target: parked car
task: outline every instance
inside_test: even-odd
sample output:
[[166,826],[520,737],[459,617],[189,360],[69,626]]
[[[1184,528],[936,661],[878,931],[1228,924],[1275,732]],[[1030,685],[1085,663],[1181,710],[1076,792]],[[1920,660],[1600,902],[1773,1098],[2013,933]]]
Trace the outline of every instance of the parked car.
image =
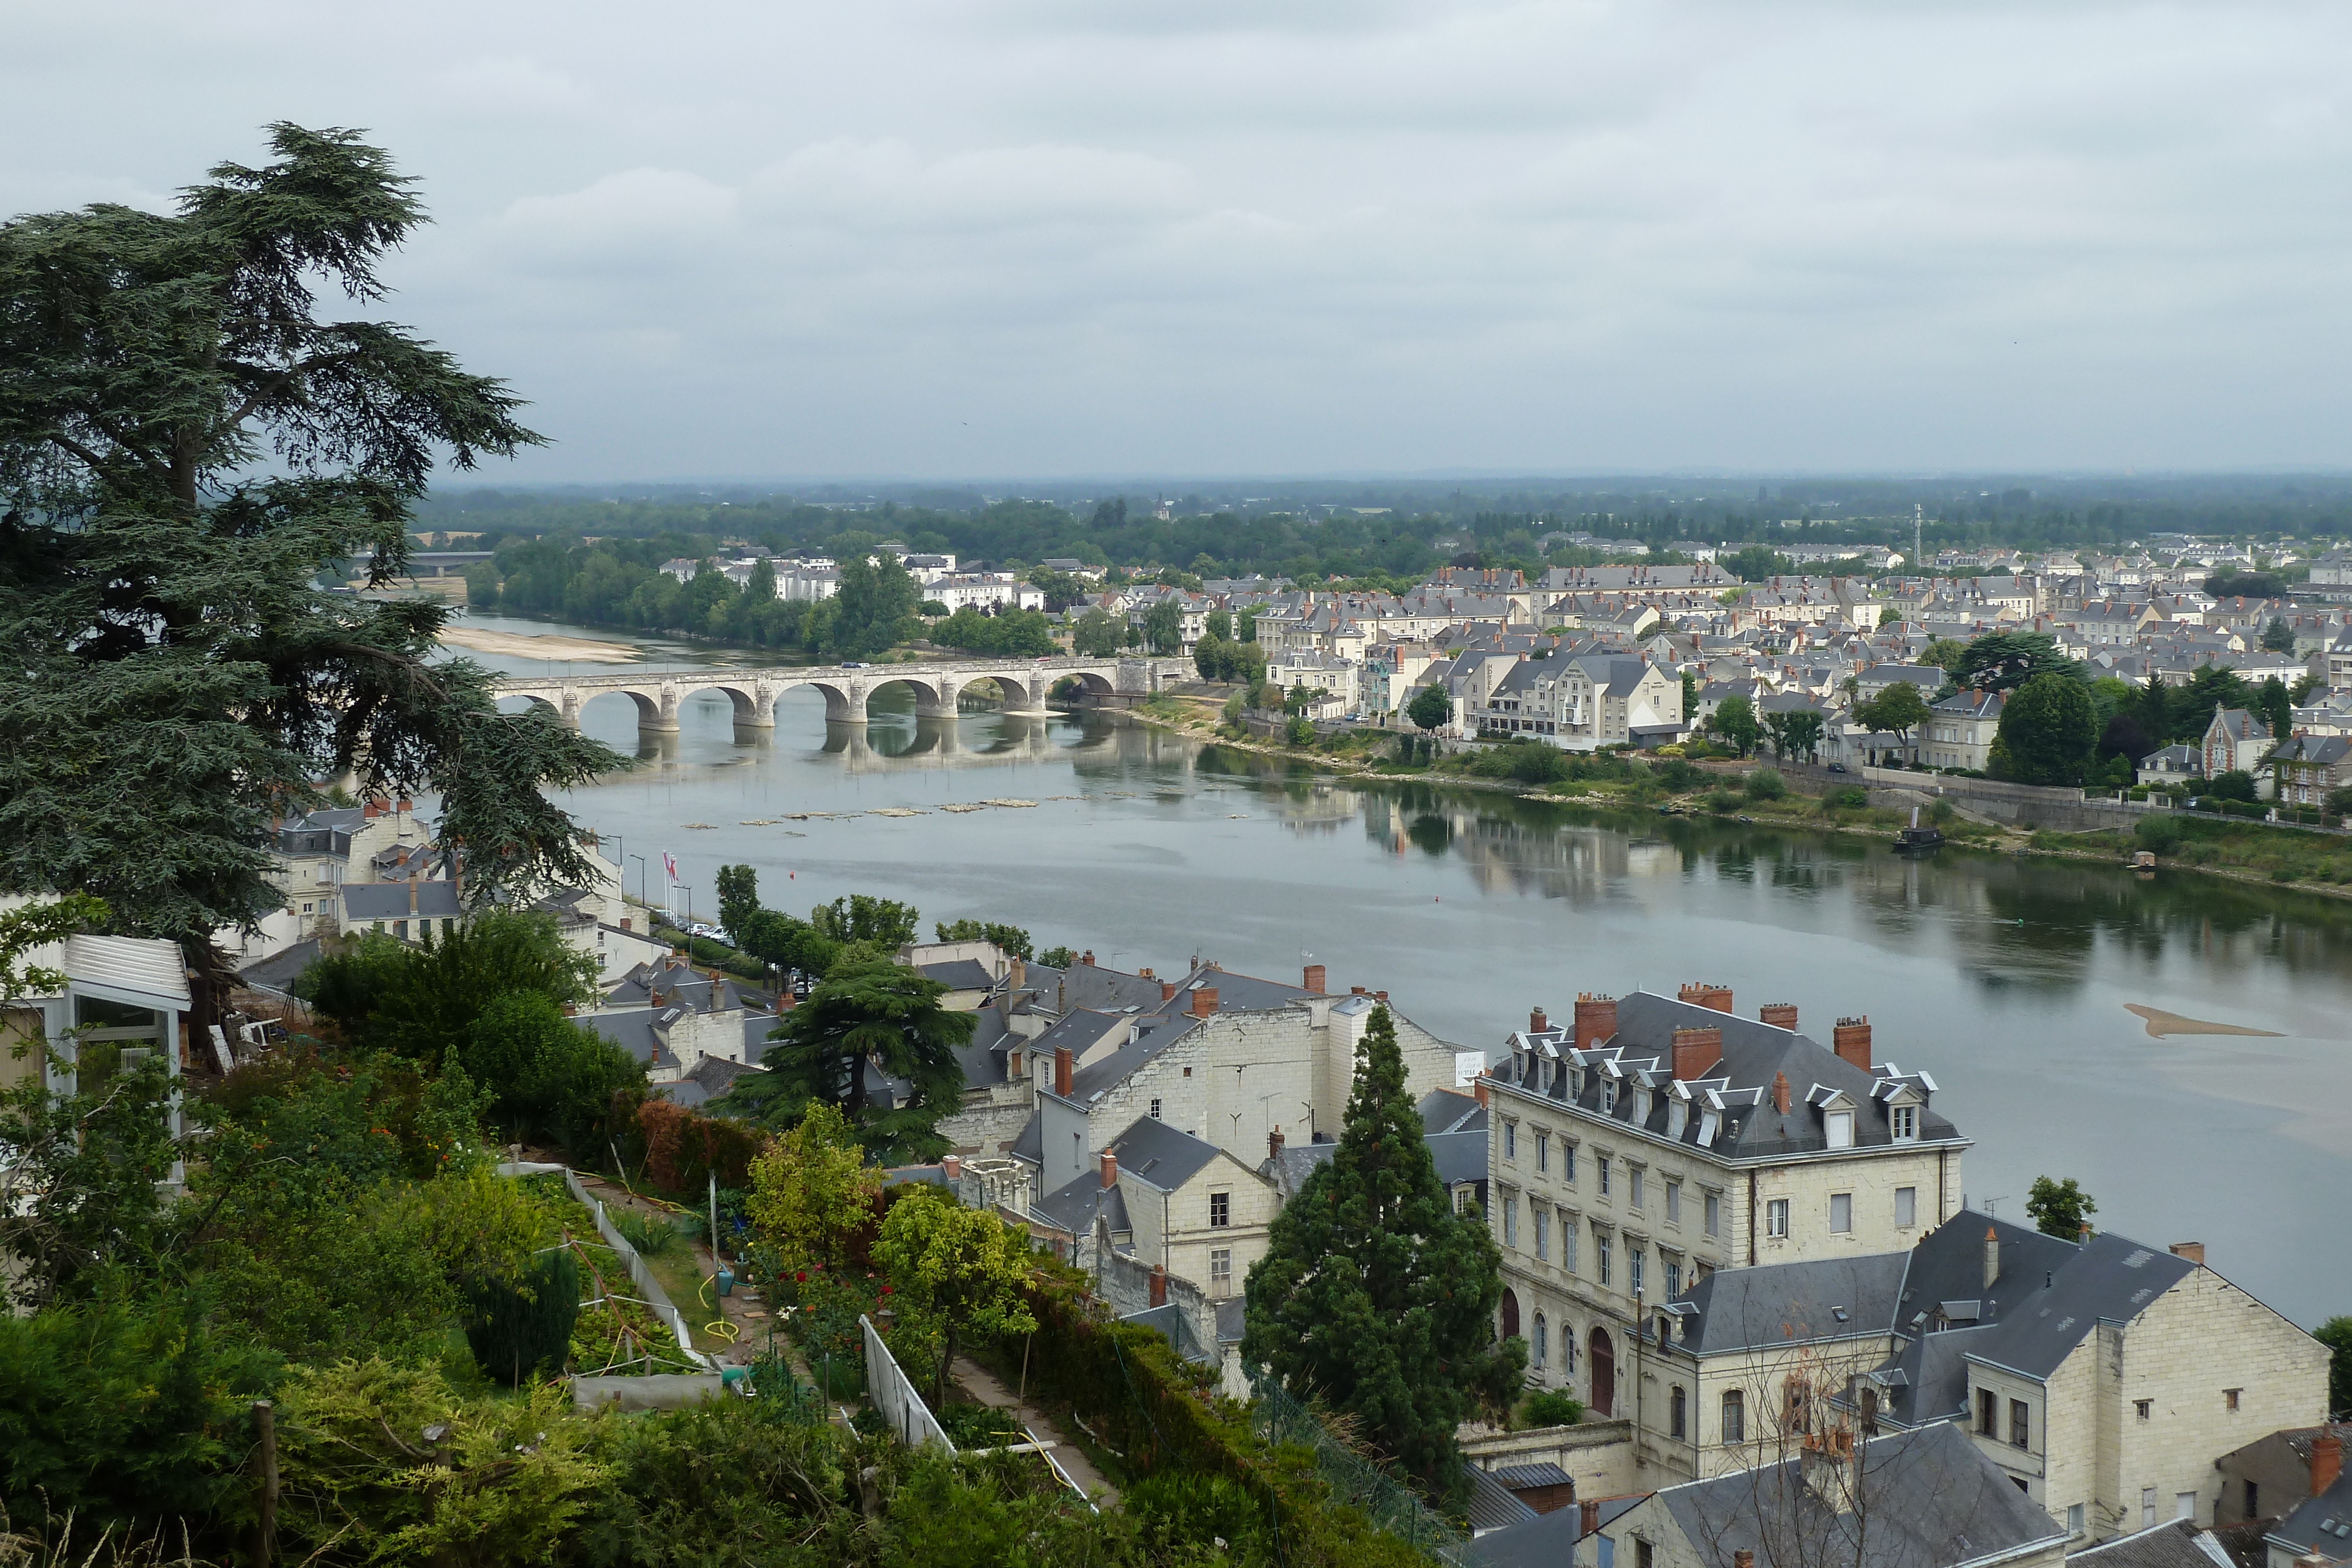
[[716,939],[722,936],[720,929],[706,922],[691,922],[687,928],[690,936]]

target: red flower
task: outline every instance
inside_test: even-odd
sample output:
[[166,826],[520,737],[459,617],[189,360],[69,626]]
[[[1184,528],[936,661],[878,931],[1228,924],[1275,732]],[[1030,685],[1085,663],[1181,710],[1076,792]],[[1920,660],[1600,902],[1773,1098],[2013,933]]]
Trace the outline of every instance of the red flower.
[[806,1283],[808,1277],[805,1270],[795,1273],[795,1281],[799,1283]]
[[889,1284],[886,1283],[879,1287],[879,1293],[883,1295],[887,1295],[893,1293],[893,1288]]

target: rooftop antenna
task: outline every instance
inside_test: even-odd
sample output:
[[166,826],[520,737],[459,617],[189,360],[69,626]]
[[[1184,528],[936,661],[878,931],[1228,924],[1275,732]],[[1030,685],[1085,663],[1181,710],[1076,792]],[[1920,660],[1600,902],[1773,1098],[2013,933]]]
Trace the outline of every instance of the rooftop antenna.
[[1924,528],[1924,503],[1915,503],[1915,547],[1914,562],[1915,571],[1921,570],[1924,554],[1923,539]]

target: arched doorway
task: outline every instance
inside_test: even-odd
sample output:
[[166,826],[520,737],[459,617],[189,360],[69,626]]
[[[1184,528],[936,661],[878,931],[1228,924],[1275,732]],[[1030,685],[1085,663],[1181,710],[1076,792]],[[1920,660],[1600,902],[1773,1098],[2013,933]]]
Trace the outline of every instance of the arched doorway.
[[1519,1334],[1519,1308],[1515,1293],[1507,1288],[1503,1293],[1501,1303],[1501,1337],[1507,1339]]
[[1588,1350],[1590,1363],[1591,1388],[1591,1408],[1598,1415],[1613,1416],[1614,1381],[1613,1346],[1610,1336],[1602,1327],[1595,1326],[1591,1333]]

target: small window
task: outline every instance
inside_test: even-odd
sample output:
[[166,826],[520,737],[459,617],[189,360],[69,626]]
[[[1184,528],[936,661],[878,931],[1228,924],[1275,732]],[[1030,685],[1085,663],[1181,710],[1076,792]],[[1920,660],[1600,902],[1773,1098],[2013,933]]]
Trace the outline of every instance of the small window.
[[2010,1403],[2010,1425],[2009,1442],[2011,1447],[2021,1449],[2030,1448],[2030,1406],[2025,1400],[2012,1399]]
[[1727,1444],[1743,1442],[1745,1438],[1744,1394],[1740,1389],[1729,1389],[1723,1394],[1721,1403],[1721,1441]]
[[1467,1186],[1456,1189],[1454,1193],[1454,1208],[1457,1215],[1466,1216],[1472,1213],[1475,1203],[1475,1190]]
[[1504,1157],[1507,1160],[1516,1160],[1516,1123],[1506,1121],[1504,1124]]
[[1189,1079],[1192,1073],[1192,1067],[1187,1064],[1182,1070],[1182,1076]]
[[1612,1283],[1612,1252],[1610,1239],[1605,1236],[1596,1236],[1597,1279],[1599,1283],[1605,1286]]
[[1832,1234],[1850,1234],[1853,1229],[1853,1195],[1849,1193],[1835,1193],[1830,1197],[1829,1228]]
[[1853,1113],[1850,1111],[1833,1111],[1827,1113],[1825,1123],[1827,1146],[1832,1149],[1846,1149],[1853,1146]]
[[1909,1186],[1895,1188],[1895,1224],[1898,1228],[1909,1228],[1916,1225],[1916,1188]]
[[1668,1181],[1665,1185],[1665,1217],[1668,1223],[1679,1224],[1680,1218],[1682,1184],[1677,1181]]
[[1611,1160],[1605,1156],[1600,1156],[1595,1163],[1598,1175],[1598,1189],[1601,1196],[1605,1197],[1611,1195],[1612,1190]]
[[2079,1537],[2084,1533],[2084,1504],[2077,1502],[2069,1505],[2066,1511],[2066,1527],[2070,1536]]
[[1654,1568],[1654,1547],[1650,1541],[1635,1537],[1635,1562],[1634,1568]]
[[1549,1138],[1548,1134],[1538,1132],[1536,1136],[1536,1162],[1538,1172],[1545,1172],[1549,1170]]
[[1976,1431],[1979,1436],[1991,1437],[1997,1436],[1998,1397],[1991,1389],[1979,1389],[1978,1394],[1978,1404]]
[[1685,1389],[1679,1385],[1671,1387],[1669,1412],[1670,1437],[1678,1439],[1686,1438],[1687,1416]]
[[1578,1267],[1579,1230],[1571,1220],[1563,1218],[1560,1227],[1561,1265],[1565,1270],[1574,1273]]
[[1718,1195],[1707,1194],[1704,1201],[1704,1230],[1708,1237],[1717,1237],[1720,1233],[1721,1213],[1721,1198]]
[[1638,1297],[1644,1292],[1644,1281],[1646,1253],[1639,1247],[1633,1247],[1628,1249],[1630,1270],[1630,1287],[1633,1293]]
[[2225,1411],[2237,1412],[2240,1406],[2242,1389],[2238,1388],[2224,1389]]
[[2147,1399],[2135,1400],[2137,1418],[2141,1421],[2148,1421],[2152,1416],[2152,1400]]
[[2195,1518],[2197,1495],[2193,1490],[2176,1493],[2174,1516],[2177,1520],[2193,1521]]
[[1667,1300],[1672,1301],[1680,1299],[1683,1293],[1683,1266],[1677,1259],[1664,1259],[1664,1262],[1666,1282]]
[[1784,1197],[1767,1201],[1767,1235],[1773,1238],[1785,1238],[1789,1236],[1790,1201]]
[[2243,1500],[2242,1518],[2250,1521],[2260,1518],[2258,1484],[2252,1479],[2243,1481]]
[[2155,1487],[2143,1488],[2141,1498],[2142,1527],[2153,1527],[2157,1522],[2158,1492]]
[[1631,1166],[1628,1172],[1629,1205],[1635,1208],[1643,1208],[1645,1201],[1645,1171],[1638,1166]]
[[1505,1199],[1502,1205],[1504,1240],[1505,1246],[1515,1249],[1517,1245],[1517,1201],[1515,1196]]
[[1549,1260],[1549,1217],[1547,1209],[1537,1207],[1532,1210],[1533,1237],[1535,1255],[1538,1260]]
[[1210,1274],[1212,1286],[1230,1287],[1232,1277],[1232,1250],[1228,1249],[1212,1249],[1210,1256]]
[[1154,1097],[1150,1103],[1149,1116],[1153,1119],[1162,1119],[1162,1100]]
[[1530,1362],[1535,1368],[1541,1369],[1546,1365],[1549,1347],[1548,1325],[1545,1314],[1539,1312],[1533,1317]]
[[1577,1145],[1563,1139],[1561,1144],[1562,1167],[1561,1174],[1564,1182],[1572,1183],[1577,1179],[1576,1161]]
[[1225,1228],[1231,1225],[1231,1196],[1229,1192],[1212,1192],[1209,1201],[1209,1222],[1212,1228]]
[[1890,1113],[1890,1125],[1893,1140],[1899,1142],[1916,1141],[1917,1136],[1917,1107],[1909,1105],[1893,1107]]

